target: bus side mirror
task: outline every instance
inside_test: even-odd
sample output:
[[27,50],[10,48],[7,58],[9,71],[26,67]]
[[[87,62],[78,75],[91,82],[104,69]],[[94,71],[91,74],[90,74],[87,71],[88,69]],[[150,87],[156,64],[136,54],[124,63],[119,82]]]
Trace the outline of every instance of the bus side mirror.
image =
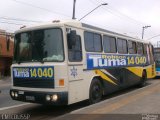
[[72,31],[71,30],[69,34],[67,34],[68,48],[71,49],[72,49],[72,45],[73,47],[76,43],[76,35],[77,37],[76,32],[77,31],[73,30]]

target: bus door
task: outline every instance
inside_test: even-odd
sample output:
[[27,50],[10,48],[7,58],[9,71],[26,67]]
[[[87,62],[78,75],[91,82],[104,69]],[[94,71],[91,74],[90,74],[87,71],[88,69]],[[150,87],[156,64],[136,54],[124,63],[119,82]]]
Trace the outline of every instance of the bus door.
[[147,78],[151,78],[155,77],[155,66],[154,61],[153,48],[152,44],[149,44],[148,47],[148,51],[147,49],[148,53],[148,61],[149,65],[152,65],[151,70],[149,70],[148,74],[150,75],[146,75],[149,77]]
[[68,81],[69,85],[69,104],[80,101],[84,99],[83,96],[85,95],[83,95],[84,93],[82,88],[84,84],[83,81],[84,83],[83,76],[83,69],[82,50],[81,37],[83,34],[79,32],[78,34],[78,30],[71,30],[67,35],[68,51],[68,77],[69,83]]

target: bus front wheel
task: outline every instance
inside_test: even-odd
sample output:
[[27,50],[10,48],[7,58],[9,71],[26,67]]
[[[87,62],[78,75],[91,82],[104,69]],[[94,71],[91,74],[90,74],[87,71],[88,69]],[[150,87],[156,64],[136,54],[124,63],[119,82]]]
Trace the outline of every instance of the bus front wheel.
[[89,104],[93,104],[99,102],[101,100],[102,96],[102,86],[101,82],[97,79],[93,79],[91,83],[89,95]]

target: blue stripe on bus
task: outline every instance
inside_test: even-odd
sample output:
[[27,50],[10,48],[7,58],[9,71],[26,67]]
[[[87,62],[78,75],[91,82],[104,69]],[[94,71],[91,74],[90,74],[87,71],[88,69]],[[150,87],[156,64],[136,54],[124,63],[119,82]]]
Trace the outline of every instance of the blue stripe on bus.
[[160,71],[160,68],[156,68],[156,71]]

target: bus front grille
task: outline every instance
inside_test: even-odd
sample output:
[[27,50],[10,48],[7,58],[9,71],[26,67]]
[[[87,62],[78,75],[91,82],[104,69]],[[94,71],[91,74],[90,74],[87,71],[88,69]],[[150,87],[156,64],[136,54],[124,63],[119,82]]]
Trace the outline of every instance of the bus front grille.
[[18,78],[14,78],[13,83],[14,86],[20,87],[24,87],[37,88],[54,88],[54,80],[52,79],[26,79]]

